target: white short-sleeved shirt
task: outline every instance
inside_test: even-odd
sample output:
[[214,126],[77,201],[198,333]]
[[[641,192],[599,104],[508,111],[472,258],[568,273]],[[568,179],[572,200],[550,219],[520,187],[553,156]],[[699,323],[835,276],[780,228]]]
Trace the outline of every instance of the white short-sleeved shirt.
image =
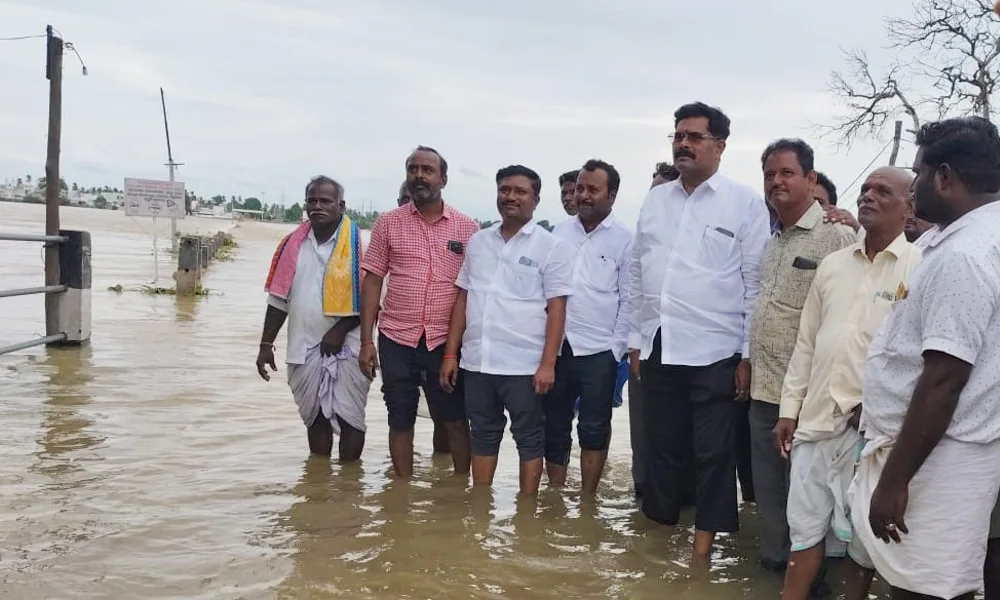
[[463,264],[455,284],[467,291],[466,325],[461,351],[461,367],[466,370],[499,375],[534,375],[540,365],[545,339],[547,300],[571,295],[573,287],[573,249],[532,221],[525,225],[507,242],[502,238],[499,223],[477,233],[468,241]]
[[967,214],[930,238],[925,246],[923,260],[910,277],[909,290],[901,290],[903,298],[896,301],[885,324],[871,346],[866,363],[862,426],[867,438],[898,437],[918,380],[923,370],[923,353],[927,351],[943,352],[972,365],[971,375],[959,398],[957,406],[945,436],[960,442],[987,444],[1000,439],[1000,284],[1000,202],[993,202]]
[[552,233],[558,238],[573,247],[575,257],[573,283],[573,293],[567,301],[565,335],[575,356],[588,356],[611,350],[616,360],[621,360],[627,349],[628,325],[629,271],[632,255],[632,232],[613,216],[609,215],[589,234],[578,217],[568,219],[556,225]]

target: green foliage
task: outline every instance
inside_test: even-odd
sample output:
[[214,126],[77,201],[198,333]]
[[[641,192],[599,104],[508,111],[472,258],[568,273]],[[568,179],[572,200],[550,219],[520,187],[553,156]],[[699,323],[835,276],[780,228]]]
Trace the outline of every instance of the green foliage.
[[98,196],[94,201],[94,207],[100,209],[107,209],[109,205],[108,200],[102,196]]
[[284,210],[284,221],[288,222],[297,223],[301,220],[303,213],[303,209],[299,202]]
[[241,208],[245,210],[250,210],[259,211],[263,209],[261,202],[259,199],[251,197],[242,202]]
[[362,213],[353,209],[347,208],[346,213],[353,222],[357,224],[360,229],[370,229],[374,226],[375,222],[378,218],[380,213],[376,211],[369,211]]

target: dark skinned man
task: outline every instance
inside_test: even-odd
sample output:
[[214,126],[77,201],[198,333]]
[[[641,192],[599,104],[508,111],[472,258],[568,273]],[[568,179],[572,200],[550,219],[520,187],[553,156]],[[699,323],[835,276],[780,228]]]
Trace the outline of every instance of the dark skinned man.
[[995,126],[980,117],[967,117],[926,124],[917,132],[913,190],[916,216],[940,228],[923,249],[923,260],[911,276],[908,287],[897,290],[894,307],[867,354],[861,428],[867,442],[860,456],[851,508],[854,529],[882,579],[892,587],[893,600],[925,598],[971,599],[982,586],[990,519],[1000,487],[1000,358],[995,348],[1000,332],[1000,203],[996,203],[1000,182],[1000,137]]
[[370,382],[361,371],[356,359],[360,349],[360,271],[355,267],[361,258],[360,231],[343,212],[343,187],[334,180],[320,176],[306,186],[305,211],[309,220],[283,239],[275,254],[267,282],[268,304],[256,363],[259,375],[267,382],[271,379],[266,367],[275,370],[274,343],[284,323],[288,322],[287,366],[289,384],[307,431],[310,450],[312,454],[329,456],[332,451],[333,435],[340,435],[339,456],[342,461],[353,461],[360,457],[365,442],[365,410]]
[[846,551],[850,556],[847,600],[865,600],[874,568],[863,547],[853,538],[847,499],[861,437],[857,428],[861,410],[863,373],[867,351],[891,307],[898,288],[905,286],[910,274],[921,260],[921,250],[906,240],[903,230],[912,209],[909,172],[896,167],[883,167],[872,172],[862,185],[857,214],[865,233],[861,240],[824,258],[812,283],[801,314],[796,345],[783,384],[778,424],[774,430],[775,448],[792,463],[787,512],[791,545],[782,600],[806,600],[826,556],[843,557]]
[[757,193],[717,172],[730,132],[730,120],[721,110],[699,102],[682,106],[674,113],[673,159],[681,178],[652,188],[643,203],[633,244],[633,258],[630,276],[629,347],[644,392],[650,461],[642,504],[643,513],[652,520],[671,527],[678,525],[684,492],[683,477],[693,458],[696,481],[695,537],[692,552],[693,563],[707,565],[717,532],[736,532],[738,524],[734,437],[737,401],[746,400],[751,377],[747,348],[750,316],[758,294],[760,259],[770,231],[766,205]]
[[566,214],[572,217],[577,215],[577,208],[575,196],[576,188],[576,182],[579,171],[575,170],[561,174],[559,179],[561,202]]
[[550,484],[561,487],[565,482],[572,444],[572,427],[575,402],[579,397],[578,438],[581,449],[580,463],[583,492],[589,496],[595,493],[605,465],[611,434],[611,421],[619,364],[626,352],[628,329],[627,313],[629,264],[631,260],[632,232],[611,214],[620,183],[620,175],[612,165],[599,160],[590,160],[580,169],[576,184],[577,217],[558,223],[552,234],[573,248],[575,259],[573,267],[573,294],[567,299],[565,334],[557,364],[555,386],[545,400],[545,462]]
[[796,341],[800,316],[809,288],[820,262],[828,255],[855,242],[858,234],[846,225],[823,222],[824,210],[814,198],[815,175],[813,150],[803,140],[783,139],[770,144],[761,157],[765,195],[778,216],[778,227],[767,244],[761,264],[761,292],[757,299],[752,319],[749,344],[752,373],[749,414],[752,466],[758,518],[762,565],[769,570],[782,571],[787,563],[789,546],[786,510],[789,464],[774,446],[772,432],[778,421],[782,385]]
[[[447,162],[436,150],[420,145],[406,160],[407,181],[411,202],[379,216],[373,228],[368,248],[361,266],[366,272],[362,293],[360,365],[371,379],[381,362],[383,389],[388,414],[390,454],[397,477],[410,477],[413,471],[413,437],[421,386],[430,409],[437,414],[447,432],[455,473],[467,477],[470,463],[468,426],[461,393],[442,389],[437,376],[443,357],[451,309],[458,291],[455,281],[464,259],[467,240],[480,229],[474,220],[444,203],[441,192],[447,183]],[[386,292],[380,312],[379,304],[383,282],[388,274]],[[378,352],[373,338],[377,314],[378,318]]]

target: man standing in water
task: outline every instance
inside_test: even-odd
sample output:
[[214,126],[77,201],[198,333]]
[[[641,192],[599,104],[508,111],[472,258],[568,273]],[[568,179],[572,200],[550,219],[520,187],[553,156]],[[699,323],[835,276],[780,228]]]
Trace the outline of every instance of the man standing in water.
[[577,206],[575,197],[576,185],[579,170],[575,170],[564,173],[559,177],[559,181],[561,197],[561,201],[564,209],[567,214],[572,217],[577,215]]
[[275,254],[267,280],[268,303],[256,365],[261,378],[269,382],[268,366],[275,372],[274,343],[286,319],[289,323],[287,348],[288,381],[305,426],[311,453],[326,456],[331,454],[334,433],[340,436],[339,455],[341,461],[353,461],[360,457],[365,441],[365,410],[370,382],[361,371],[356,359],[359,352],[360,274],[357,265],[361,258],[360,231],[342,211],[343,187],[335,181],[320,175],[306,186],[305,210],[309,220],[283,239]]
[[569,245],[574,251],[573,294],[567,299],[565,337],[556,366],[556,382],[551,394],[545,398],[545,461],[550,484],[561,487],[565,482],[572,445],[572,427],[575,401],[579,398],[578,437],[581,449],[580,463],[583,493],[591,495],[595,494],[606,460],[611,431],[612,408],[616,390],[618,364],[626,353],[628,329],[627,311],[629,266],[631,259],[632,232],[611,215],[620,183],[620,175],[612,165],[599,160],[590,160],[580,169],[576,185],[577,216],[557,224],[552,234]]
[[778,217],[776,230],[767,244],[761,264],[761,293],[757,300],[751,323],[749,348],[752,370],[749,415],[753,478],[758,518],[762,566],[773,571],[782,571],[787,565],[789,546],[786,510],[789,476],[789,463],[774,446],[773,432],[778,420],[783,381],[796,343],[801,311],[820,262],[829,254],[853,244],[857,238],[855,231],[847,225],[823,222],[824,209],[813,197],[815,178],[813,149],[800,139],[780,139],[766,148],[761,157],[765,196]]
[[465,399],[472,435],[472,466],[474,485],[491,486],[497,466],[499,450],[506,424],[505,409],[511,418],[511,430],[520,457],[519,478],[522,495],[536,495],[539,486],[545,450],[543,397],[554,387],[557,356],[563,340],[567,298],[573,290],[573,249],[532,221],[540,197],[541,179],[535,171],[517,164],[497,171],[497,205],[502,221],[478,233],[469,240],[466,260],[456,281],[460,289],[454,307],[440,375],[442,388],[451,390],[457,386],[460,364],[465,373]]
[[684,105],[674,114],[673,156],[680,179],[652,188],[643,203],[634,240],[630,280],[630,349],[641,359],[640,374],[646,401],[646,432],[651,458],[642,506],[643,513],[656,522],[672,526],[679,522],[682,493],[682,477],[693,448],[697,486],[693,561],[707,563],[717,532],[736,532],[738,527],[734,439],[735,401],[746,401],[750,382],[748,355],[749,322],[759,289],[759,264],[769,229],[767,208],[762,198],[752,190],[717,173],[730,131],[730,120],[721,110],[699,103]]
[[894,302],[897,290],[905,287],[910,274],[922,259],[920,249],[908,242],[902,232],[908,216],[912,214],[909,173],[898,167],[883,167],[870,174],[861,187],[857,216],[865,231],[863,239],[826,257],[819,265],[802,310],[796,345],[783,383],[778,424],[774,430],[774,443],[778,452],[791,460],[791,475],[787,509],[791,546],[782,600],[806,600],[823,563],[824,556],[842,556],[847,549],[852,562],[848,574],[848,600],[866,599],[872,575],[870,559],[858,542],[853,539],[847,497],[861,439],[857,426],[862,408],[862,377],[868,348]]
[[[434,452],[444,454],[450,453],[447,430],[437,414],[437,406],[428,404],[428,408],[433,424],[433,446]],[[399,208],[411,202],[412,198],[407,186],[407,182],[404,181],[399,188],[397,202]],[[383,301],[387,290],[387,286],[383,286],[380,301]],[[426,381],[422,387],[426,388]]]
[[[470,466],[469,434],[461,391],[447,391],[441,388],[437,375],[443,358],[451,309],[458,291],[455,281],[463,262],[467,240],[480,229],[475,221],[444,203],[441,192],[447,183],[447,161],[433,148],[420,146],[406,159],[407,185],[413,201],[379,216],[372,231],[369,246],[361,266],[366,272],[362,288],[361,349],[359,360],[363,371],[372,379],[381,361],[383,392],[388,414],[390,452],[395,473],[400,477],[410,477],[413,471],[413,438],[419,400],[419,387],[423,386],[428,405],[438,416],[447,432],[456,474],[467,475]],[[383,280],[388,274],[387,290],[381,312],[379,306]],[[378,318],[378,353],[373,334],[377,314]]]
[[866,440],[856,475],[856,491],[850,507],[856,533],[882,578],[893,588],[893,599],[942,598],[971,599],[982,586],[990,520],[1000,484],[1000,358],[995,341],[1000,338],[1000,208],[1000,138],[996,126],[977,116],[925,124],[917,134],[913,185],[916,216],[941,228],[924,248],[923,261],[910,277],[909,289],[899,289],[895,307],[873,343],[866,362],[864,400],[861,427]]

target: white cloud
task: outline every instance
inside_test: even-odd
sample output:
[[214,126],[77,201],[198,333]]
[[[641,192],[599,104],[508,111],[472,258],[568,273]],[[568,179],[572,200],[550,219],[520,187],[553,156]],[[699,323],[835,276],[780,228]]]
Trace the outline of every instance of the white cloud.
[[[168,4],[117,0],[0,0],[0,36],[40,32],[51,22],[80,50],[92,74],[83,79],[73,56],[66,55],[62,165],[65,178],[87,185],[114,184],[126,176],[165,177],[165,154],[158,89],[166,89],[175,159],[186,163],[180,175],[197,193],[297,199],[308,177],[323,172],[343,181],[351,204],[369,203],[384,209],[394,206],[406,154],[419,143],[437,147],[453,166],[446,198],[475,217],[490,218],[495,214],[493,174],[499,167],[518,162],[537,169],[545,178],[539,218],[560,219],[556,190],[557,175],[595,156],[611,161],[624,175],[617,209],[626,220],[635,217],[655,162],[670,159],[668,137],[677,105],[698,99],[721,106],[733,119],[733,133],[722,168],[728,175],[760,187],[759,152],[777,137],[803,137],[817,146],[818,166],[845,187],[882,145],[862,144],[850,155],[818,140],[810,124],[829,120],[838,107],[824,91],[829,71],[841,66],[839,47],[879,47],[884,43],[880,19],[884,14],[906,14],[909,0],[853,0],[820,4],[778,0],[763,4],[724,0],[705,12],[653,0],[625,0],[610,4],[593,0],[511,0],[505,3],[383,0],[176,0]],[[41,173],[44,162],[46,114],[43,40],[0,43],[0,66],[6,78],[0,89],[0,178]]]

